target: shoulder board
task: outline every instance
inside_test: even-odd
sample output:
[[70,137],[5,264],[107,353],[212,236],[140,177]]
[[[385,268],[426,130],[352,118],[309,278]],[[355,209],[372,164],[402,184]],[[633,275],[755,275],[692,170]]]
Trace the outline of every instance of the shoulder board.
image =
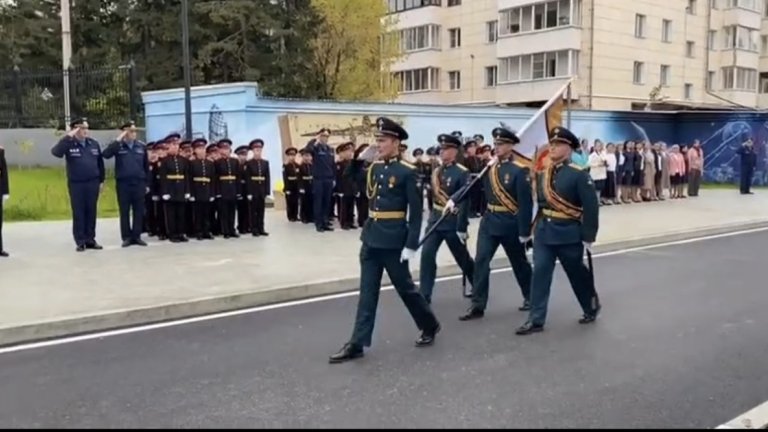
[[513,164],[521,168],[528,169],[526,168],[530,168],[529,164],[525,162],[517,160],[515,160],[514,159]]
[[568,163],[567,166],[577,171],[583,171],[587,168],[572,163]]
[[375,160],[377,161],[373,161],[371,165],[381,164],[385,163],[384,162],[380,160]]
[[411,163],[404,160],[400,160],[399,162],[403,165],[411,169],[416,169],[416,166]]
[[468,171],[468,168],[463,165],[459,163],[456,163],[456,166],[463,171]]

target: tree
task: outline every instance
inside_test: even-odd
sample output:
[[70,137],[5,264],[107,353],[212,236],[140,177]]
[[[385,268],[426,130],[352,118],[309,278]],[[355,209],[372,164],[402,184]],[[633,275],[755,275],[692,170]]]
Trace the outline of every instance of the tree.
[[391,66],[402,56],[398,39],[389,36],[392,32],[395,22],[386,15],[387,9],[384,0],[312,0],[312,5],[321,20],[312,44],[313,48],[313,65],[316,75],[315,82],[317,94],[320,98],[343,100],[393,100],[396,90],[391,79]]
[[59,2],[52,0],[25,0],[13,2],[0,2],[0,59],[9,69],[16,65],[23,69],[52,69],[59,68],[61,64],[61,44],[59,36]]

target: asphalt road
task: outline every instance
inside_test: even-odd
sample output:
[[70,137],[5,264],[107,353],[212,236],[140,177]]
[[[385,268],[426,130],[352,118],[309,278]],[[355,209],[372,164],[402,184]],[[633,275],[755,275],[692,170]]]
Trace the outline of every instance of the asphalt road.
[[526,315],[516,311],[520,296],[508,272],[493,278],[489,312],[483,320],[461,324],[457,319],[466,306],[456,281],[440,283],[433,301],[444,328],[433,348],[419,349],[412,345],[418,332],[392,290],[382,295],[374,346],[360,362],[329,366],[327,359],[350,335],[357,297],[349,297],[151,331],[0,355],[0,427],[133,428],[267,427],[516,428],[707,428],[719,425],[768,399],[768,287],[765,281],[764,254],[768,233],[763,232],[597,258],[594,265],[604,311],[596,325],[584,327],[575,322],[581,313],[562,273],[558,270],[546,332],[523,338],[512,335]]

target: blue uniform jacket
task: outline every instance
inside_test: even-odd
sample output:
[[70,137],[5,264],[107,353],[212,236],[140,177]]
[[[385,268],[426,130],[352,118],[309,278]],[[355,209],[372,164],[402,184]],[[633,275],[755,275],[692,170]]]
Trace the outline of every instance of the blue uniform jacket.
[[91,138],[86,138],[84,142],[80,144],[74,137],[64,136],[51,150],[52,155],[58,158],[64,158],[66,161],[66,166],[68,181],[72,183],[86,182],[98,180],[102,184],[105,179],[105,169],[100,146],[98,142]]
[[398,249],[407,248],[415,250],[418,246],[422,220],[422,205],[423,201],[417,185],[417,174],[415,166],[398,158],[392,158],[387,160],[374,162],[368,169],[365,193],[369,199],[369,217],[366,221],[360,238],[364,244],[372,248],[391,249]]
[[148,182],[149,165],[148,156],[145,144],[140,141],[134,141],[132,149],[125,141],[113,141],[110,145],[105,148],[102,155],[106,160],[115,157],[115,177],[117,181],[127,181]]
[[[440,166],[436,168],[431,177],[432,190],[434,191],[434,208],[430,215],[427,226],[431,226],[438,221],[442,214],[444,206],[453,194],[465,187],[469,183],[470,174],[469,169],[460,164],[454,162],[453,164]],[[458,212],[447,215],[435,230],[438,231],[452,231],[466,233],[468,225],[468,212],[469,200],[463,200],[457,204]]]
[[333,149],[327,144],[318,143],[314,139],[306,145],[305,150],[311,153],[313,158],[312,171],[313,180],[335,180],[336,176],[335,154]]

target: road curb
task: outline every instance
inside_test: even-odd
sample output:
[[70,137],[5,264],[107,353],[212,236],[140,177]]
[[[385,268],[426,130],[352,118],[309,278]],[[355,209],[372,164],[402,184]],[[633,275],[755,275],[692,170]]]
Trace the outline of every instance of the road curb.
[[[69,317],[50,321],[0,328],[0,347],[63,337],[185,318],[317,297],[354,291],[358,287],[359,279],[355,277],[315,282],[305,284],[279,287],[266,291],[255,291],[176,302],[148,307],[128,310],[119,310],[85,316]],[[646,237],[595,245],[593,253],[598,254],[668,242],[679,241],[739,231],[768,227],[768,219],[743,223],[715,226],[681,232],[672,232]],[[438,277],[443,277],[460,275],[461,271],[456,264],[439,266],[437,273]],[[495,258],[491,264],[492,269],[508,267],[507,258]],[[418,271],[413,271],[414,280],[418,280]],[[386,275],[383,284],[390,284]]]

